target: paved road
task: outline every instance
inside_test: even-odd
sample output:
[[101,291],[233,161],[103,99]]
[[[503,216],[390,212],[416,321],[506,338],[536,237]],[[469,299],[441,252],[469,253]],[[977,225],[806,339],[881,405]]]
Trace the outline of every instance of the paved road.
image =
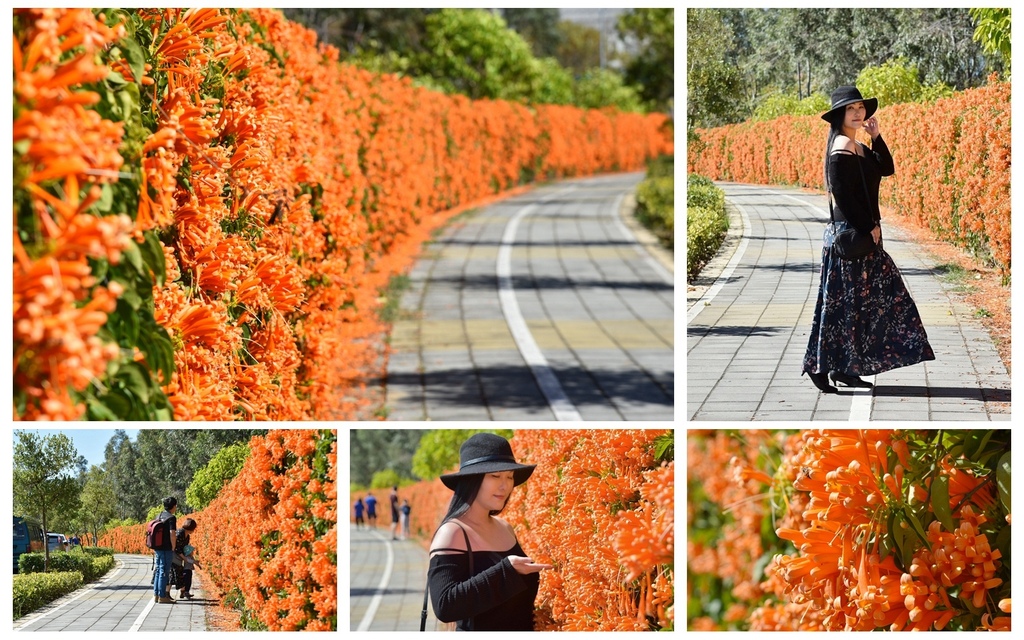
[[671,273],[642,248],[620,217],[621,206],[644,175],[622,174],[554,183],[485,208],[451,223],[427,249],[410,274],[411,285],[401,300],[401,319],[393,326],[387,384],[389,420],[673,420],[674,411],[674,291]]
[[688,299],[687,332],[687,420],[924,420],[939,421],[1010,420],[1010,378],[983,326],[966,306],[956,301],[932,259],[883,221],[886,250],[893,256],[919,309],[937,360],[876,375],[874,391],[841,388],[840,395],[820,394],[801,371],[818,288],[822,231],[829,217],[825,197],[797,189],[722,183],[726,196],[743,231],[734,254],[716,284],[694,303]]
[[[419,631],[428,562],[428,554],[418,541],[392,541],[387,526],[376,530],[350,527],[350,631]],[[442,630],[442,623],[438,623],[429,605],[426,630]]]
[[155,604],[153,598],[152,575],[152,556],[117,554],[117,566],[99,581],[90,584],[41,608],[14,622],[14,631],[72,632],[95,631],[150,631],[173,632],[206,631],[206,609],[216,604],[206,598],[198,571],[193,573],[193,600],[181,600],[171,604]]

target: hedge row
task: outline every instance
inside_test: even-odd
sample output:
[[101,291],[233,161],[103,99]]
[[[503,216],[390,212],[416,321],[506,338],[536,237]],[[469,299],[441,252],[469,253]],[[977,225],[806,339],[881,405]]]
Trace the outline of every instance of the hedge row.
[[[95,555],[67,552],[52,552],[50,556],[50,572],[65,572],[76,571],[81,573],[85,582],[90,582],[103,575],[114,566],[114,560],[112,555]],[[45,561],[44,553],[23,553],[19,558],[19,572],[23,574],[40,573],[44,571]]]
[[84,582],[82,574],[76,570],[71,572],[19,574],[13,576],[13,616],[15,620],[44,605],[83,586]]
[[[882,134],[895,158],[896,175],[881,182],[880,200],[898,216],[931,229],[936,237],[992,259],[1008,277],[1011,264],[1010,146],[1011,142],[1010,82],[997,82],[993,76],[987,86],[958,93],[930,104],[910,103],[882,107],[879,112]],[[750,183],[795,185],[823,189],[822,165],[828,125],[817,116],[784,116],[768,122],[749,122],[712,129],[697,129],[697,138],[689,144],[688,170],[716,179]]]
[[380,287],[408,267],[429,233],[458,210],[531,180],[641,168],[646,158],[673,150],[666,117],[469,99],[414,87],[409,80],[338,64],[338,50],[317,44],[315,33],[288,21],[277,10],[168,9],[18,9],[14,15],[14,366],[16,418],[167,419],[324,419],[356,417],[365,403],[362,387],[381,365]]
[[687,181],[687,281],[692,282],[704,267],[714,256],[725,238],[729,225],[725,207],[724,191],[714,186],[712,180],[700,175],[690,174]]

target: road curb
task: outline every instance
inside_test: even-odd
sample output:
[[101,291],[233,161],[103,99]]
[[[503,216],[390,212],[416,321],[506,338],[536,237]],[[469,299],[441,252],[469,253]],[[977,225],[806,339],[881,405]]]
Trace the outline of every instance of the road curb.
[[620,219],[637,241],[651,256],[656,261],[674,275],[674,253],[663,247],[656,237],[635,218],[636,203],[635,190],[624,196],[619,211]]

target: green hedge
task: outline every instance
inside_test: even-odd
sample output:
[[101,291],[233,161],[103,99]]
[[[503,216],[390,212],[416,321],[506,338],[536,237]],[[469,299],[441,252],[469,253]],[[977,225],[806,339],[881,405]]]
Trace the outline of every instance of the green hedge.
[[639,221],[657,236],[662,245],[670,249],[674,249],[674,178],[670,176],[650,178],[645,180],[638,186],[636,195],[637,205],[636,215]]
[[109,547],[80,547],[85,554],[96,557],[103,556],[114,556],[114,549]]
[[703,176],[691,174],[687,182],[687,281],[691,283],[719,249],[728,229],[728,218],[726,214],[724,192],[713,185],[711,180]]
[[[115,565],[113,555],[96,555],[73,552],[55,552],[50,554],[50,573],[77,572],[81,574],[85,582],[89,582],[103,575]],[[43,573],[45,556],[41,553],[25,553],[19,557],[19,573],[24,574]]]
[[84,582],[82,574],[76,571],[69,572],[20,574],[13,576],[13,616],[15,620],[44,605],[83,586]]

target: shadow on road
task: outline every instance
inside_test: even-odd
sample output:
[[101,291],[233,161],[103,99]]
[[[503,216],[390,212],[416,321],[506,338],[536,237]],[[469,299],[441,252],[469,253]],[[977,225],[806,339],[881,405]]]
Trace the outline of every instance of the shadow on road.
[[[532,289],[555,290],[566,290],[587,288],[619,290],[636,290],[660,292],[673,292],[674,286],[663,282],[653,281],[646,282],[642,281],[607,280],[592,278],[572,278],[545,276],[536,277],[526,275],[511,277],[513,289],[527,290]],[[497,277],[491,274],[469,275],[435,276],[430,279],[431,286],[447,283],[461,285],[463,289],[474,289],[492,291],[496,289]]]
[[945,398],[972,400],[980,402],[1011,402],[1011,391],[1007,389],[968,387],[937,387],[898,385],[876,385],[873,395],[877,397]]
[[688,337],[701,336],[729,336],[733,337],[748,336],[760,336],[777,334],[786,331],[790,331],[791,327],[769,327],[747,326],[723,325],[715,325],[717,326],[703,327],[687,328]]

